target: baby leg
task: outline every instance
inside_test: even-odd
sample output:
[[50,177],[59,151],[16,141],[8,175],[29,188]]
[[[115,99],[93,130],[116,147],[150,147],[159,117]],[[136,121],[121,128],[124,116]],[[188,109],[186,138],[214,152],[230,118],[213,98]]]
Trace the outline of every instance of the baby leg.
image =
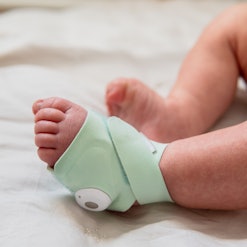
[[185,59],[182,65],[176,82],[169,96],[165,99],[142,83],[134,79],[127,79],[123,78],[117,79],[109,84],[106,93],[106,101],[110,115],[115,115],[128,122],[144,133],[150,138],[159,141],[170,141],[195,135],[200,134],[208,130],[230,105],[235,95],[237,82],[239,75],[247,76],[247,61],[244,55],[247,48],[246,42],[247,36],[243,23],[246,23],[246,14],[247,4],[241,4],[233,7],[227,10],[209,24],[203,32],[198,41],[188,54]]

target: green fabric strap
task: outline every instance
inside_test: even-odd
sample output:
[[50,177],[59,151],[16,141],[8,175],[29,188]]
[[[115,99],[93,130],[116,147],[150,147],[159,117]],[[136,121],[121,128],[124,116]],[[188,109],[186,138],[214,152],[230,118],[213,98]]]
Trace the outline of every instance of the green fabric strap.
[[167,144],[162,144],[148,140],[145,136],[141,134],[135,129],[120,119],[115,117],[113,117],[108,120],[109,131],[122,165],[126,173],[133,192],[137,200],[140,204],[144,204],[165,201],[172,201],[168,192],[162,175],[159,166],[159,162]]
[[[84,208],[95,211],[104,210],[106,206],[109,210],[124,211],[128,210],[136,200],[141,204],[163,201],[172,201],[167,190],[159,168],[159,162],[166,145],[150,141],[131,126],[118,118],[114,117],[106,118],[89,110],[86,120],[76,137],[65,152],[56,163],[52,172],[59,181],[75,194],[77,202]],[[102,193],[103,197],[99,197]]]

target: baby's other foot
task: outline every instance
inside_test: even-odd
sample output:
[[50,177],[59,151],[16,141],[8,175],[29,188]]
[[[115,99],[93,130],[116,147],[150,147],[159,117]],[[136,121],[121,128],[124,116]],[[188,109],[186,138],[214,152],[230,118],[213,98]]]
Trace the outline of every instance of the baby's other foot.
[[119,78],[109,83],[109,84],[106,90],[106,102],[108,109],[109,115],[113,115],[118,117],[122,119],[135,127],[139,131],[143,133],[148,137],[153,140],[162,142],[166,142],[174,139],[174,135],[172,132],[173,128],[168,128],[169,122],[168,113],[166,105],[166,101],[157,93],[153,90],[148,87],[143,83],[136,79],[128,78]]
[[36,101],[33,105],[33,112],[35,116],[35,129],[34,127],[35,135],[35,143],[38,148],[38,154],[41,160],[45,161],[52,169],[59,158],[64,152],[70,144],[80,129],[84,122],[87,114],[86,110],[78,105],[64,99],[53,97],[55,98],[50,98]]

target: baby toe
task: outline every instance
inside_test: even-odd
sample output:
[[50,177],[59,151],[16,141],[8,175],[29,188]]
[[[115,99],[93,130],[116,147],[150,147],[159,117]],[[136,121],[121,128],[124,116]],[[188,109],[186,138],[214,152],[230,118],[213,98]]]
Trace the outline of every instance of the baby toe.
[[41,120],[37,122],[36,123],[34,129],[35,134],[43,133],[56,134],[59,132],[59,127],[57,123],[51,121]]
[[41,109],[43,101],[44,100],[40,99],[38,100],[33,103],[32,110],[35,115],[40,109]]
[[58,154],[56,149],[48,148],[39,148],[37,152],[40,159],[49,165],[49,167],[53,168],[55,164],[59,157],[59,154]]
[[40,134],[35,135],[35,143],[37,147],[42,148],[50,148],[54,149],[57,148],[58,143],[57,136],[53,134],[44,133],[40,133]]
[[44,120],[47,121],[51,121],[56,123],[60,122],[65,119],[65,114],[61,111],[57,109],[51,108],[46,108],[39,110],[35,115],[35,122],[38,123],[36,122]]
[[44,100],[40,100],[35,104],[42,109],[47,108],[51,108],[59,110],[65,113],[68,110],[73,106],[73,103],[68,100],[62,98],[56,97],[52,97]]

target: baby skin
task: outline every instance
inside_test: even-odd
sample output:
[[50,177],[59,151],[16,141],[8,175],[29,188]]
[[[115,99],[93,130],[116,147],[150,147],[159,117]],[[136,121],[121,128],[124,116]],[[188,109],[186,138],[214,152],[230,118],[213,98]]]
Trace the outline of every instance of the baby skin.
[[[247,33],[244,25],[247,21],[247,4],[242,4],[229,8],[209,24],[200,37],[198,41],[188,54],[183,63],[176,82],[170,93],[165,99],[136,79],[119,78],[109,83],[106,92],[106,102],[109,113],[124,120],[146,135],[150,139],[169,144],[161,158],[159,166],[171,197],[179,205],[190,208],[231,210],[247,208],[247,154],[246,150],[247,140],[247,122],[213,132],[205,133],[226,110],[234,98],[238,78],[242,75],[246,80],[247,70],[247,60],[245,55],[247,48]],[[35,142],[38,147],[38,156],[52,168],[73,140],[86,119],[87,111],[82,107],[67,100],[59,98],[50,98],[36,101],[33,105],[33,112],[35,116]]]

